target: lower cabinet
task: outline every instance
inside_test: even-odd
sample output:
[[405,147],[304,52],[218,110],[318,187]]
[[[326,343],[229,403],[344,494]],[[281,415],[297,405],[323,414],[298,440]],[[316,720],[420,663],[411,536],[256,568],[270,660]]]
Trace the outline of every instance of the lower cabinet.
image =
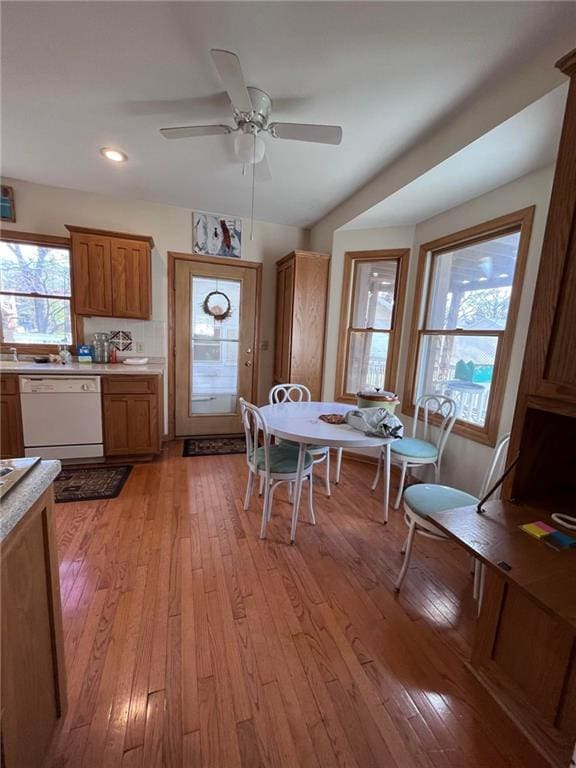
[[18,379],[16,375],[5,374],[0,377],[0,457],[4,459],[22,457],[24,452],[22,425]]
[[161,445],[161,378],[156,376],[128,376],[102,377],[104,449],[105,456],[148,455],[159,453]]
[[64,652],[57,554],[53,526],[53,491],[51,486],[33,505],[24,517],[2,542],[1,575],[1,636],[2,760],[2,768],[42,768],[49,745],[66,711],[67,702]]

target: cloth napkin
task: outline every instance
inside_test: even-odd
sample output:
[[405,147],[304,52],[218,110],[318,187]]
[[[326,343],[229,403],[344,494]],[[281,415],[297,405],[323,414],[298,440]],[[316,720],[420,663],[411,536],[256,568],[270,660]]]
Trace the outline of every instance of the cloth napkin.
[[386,409],[381,407],[367,408],[350,410],[346,415],[346,422],[352,427],[360,431],[369,436],[392,438],[403,438],[404,426],[400,420]]

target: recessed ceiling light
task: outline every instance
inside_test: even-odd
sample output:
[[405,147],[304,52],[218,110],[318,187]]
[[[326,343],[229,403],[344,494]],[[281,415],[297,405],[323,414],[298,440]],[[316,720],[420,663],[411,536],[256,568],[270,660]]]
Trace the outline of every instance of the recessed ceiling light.
[[461,281],[461,284],[465,285],[470,283],[470,280],[466,279],[465,279]]
[[509,274],[503,272],[498,275],[499,278],[505,278],[509,276]]
[[372,275],[374,277],[378,277],[379,272],[378,274],[378,272],[373,272]]
[[117,163],[126,162],[128,158],[127,154],[117,149],[109,147],[104,147],[100,149],[100,154],[107,159],[113,162]]
[[482,281],[487,281],[488,279],[487,277],[483,276],[481,277],[479,277],[478,280],[484,282]]

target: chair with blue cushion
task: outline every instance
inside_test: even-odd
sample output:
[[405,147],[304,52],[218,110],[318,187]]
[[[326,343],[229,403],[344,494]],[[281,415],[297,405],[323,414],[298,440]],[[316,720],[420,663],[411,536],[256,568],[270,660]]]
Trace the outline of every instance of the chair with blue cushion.
[[[273,404],[285,402],[307,402],[311,401],[311,392],[305,385],[299,384],[281,384],[273,386],[269,393],[269,403]],[[314,465],[326,461],[325,487],[327,496],[331,497],[330,480],[330,449],[326,446],[310,446],[308,449],[314,460]],[[342,449],[339,447],[337,455],[336,478],[336,484],[339,484],[342,453]],[[298,446],[295,442],[291,444]]]
[[[401,501],[407,469],[414,468],[429,464],[433,465],[435,470],[435,483],[439,481],[442,456],[446,442],[455,422],[457,414],[457,409],[455,401],[449,397],[432,394],[427,394],[419,398],[416,403],[411,437],[405,437],[390,444],[391,461],[401,467],[401,476],[394,508],[398,509]],[[385,453],[381,452],[378,463],[376,475],[371,490],[376,490]],[[417,437],[417,430],[422,423],[422,438]]]
[[[248,509],[254,485],[254,479],[259,476],[264,486],[264,498],[260,538],[266,538],[267,525],[270,519],[275,489],[282,483],[288,483],[289,487],[296,481],[299,447],[292,444],[282,443],[277,445],[271,444],[266,422],[260,410],[240,397],[239,401],[246,440],[246,458],[249,472],[244,504],[244,510]],[[303,479],[308,479],[308,499],[310,523],[315,524],[313,505],[313,458],[307,450],[304,459]],[[291,533],[291,544],[295,536],[295,523],[293,515]],[[262,436],[262,445],[259,445],[260,432]]]
[[[402,549],[404,556],[404,562],[395,586],[395,591],[400,591],[409,566],[415,535],[420,534],[433,539],[446,541],[448,539],[433,522],[428,519],[428,515],[465,507],[476,506],[481,498],[486,494],[503,463],[510,436],[506,434],[498,441],[480,490],[479,497],[470,494],[452,487],[434,484],[418,484],[410,486],[404,493],[403,501],[404,505],[405,521],[409,528],[408,535]],[[475,596],[480,598],[478,580],[479,571],[475,567]]]

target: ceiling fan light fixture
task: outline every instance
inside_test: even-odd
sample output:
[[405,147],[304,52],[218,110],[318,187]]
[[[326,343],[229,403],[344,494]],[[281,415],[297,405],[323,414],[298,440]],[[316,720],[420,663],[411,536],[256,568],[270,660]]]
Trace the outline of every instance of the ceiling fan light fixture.
[[239,132],[235,139],[235,151],[236,155],[241,162],[247,164],[257,163],[261,162],[265,155],[266,145],[263,139],[256,134]]

